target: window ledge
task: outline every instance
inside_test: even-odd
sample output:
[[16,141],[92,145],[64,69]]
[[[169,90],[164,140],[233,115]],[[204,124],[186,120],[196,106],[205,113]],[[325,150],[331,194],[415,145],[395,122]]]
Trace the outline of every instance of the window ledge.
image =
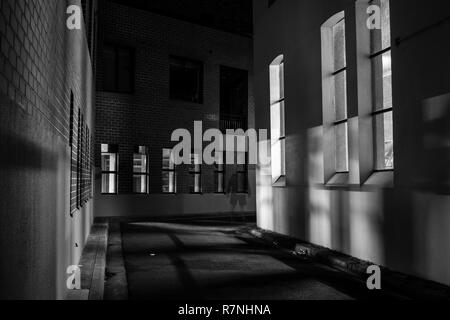
[[272,183],[272,187],[283,188],[287,187],[286,178],[286,176],[283,176],[279,177],[276,181]]
[[376,187],[393,188],[394,186],[394,171],[377,171],[379,172],[374,172],[367,180],[363,185],[369,187]]
[[330,187],[348,187],[349,185],[349,173],[336,173],[325,185],[325,186]]

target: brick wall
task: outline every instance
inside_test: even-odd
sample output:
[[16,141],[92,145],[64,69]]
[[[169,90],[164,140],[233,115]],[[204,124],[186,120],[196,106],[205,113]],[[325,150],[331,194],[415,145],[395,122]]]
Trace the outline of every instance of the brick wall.
[[42,0],[1,0],[0,5],[0,143],[1,164],[0,169],[2,196],[0,202],[0,252],[2,256],[0,264],[0,297],[24,299],[46,299],[63,298],[65,294],[66,270],[69,265],[77,264],[92,222],[92,199],[93,127],[93,79],[91,62],[84,30],[69,31],[66,26],[66,8],[72,4],[80,5],[80,1]]
[[[249,83],[252,83],[252,39],[231,34],[109,2],[105,2],[102,9],[98,67],[96,105],[96,166],[100,168],[100,143],[119,145],[120,153],[119,194],[132,194],[132,161],[134,146],[149,146],[150,158],[150,193],[161,193],[162,149],[175,145],[169,140],[174,129],[185,128],[193,132],[194,121],[203,121],[205,130],[212,127],[219,128],[220,106],[220,65],[232,67],[249,71]],[[133,95],[103,92],[102,43],[110,43],[134,48],[136,60],[135,90]],[[169,59],[170,55],[202,61],[204,65],[204,104],[195,104],[169,100]],[[214,167],[202,166],[202,184],[204,193],[214,193]],[[190,176],[186,167],[182,166],[177,169],[178,193],[189,193],[189,182]],[[250,84],[249,95],[249,124],[253,123],[254,108],[252,89]],[[230,167],[226,172],[230,179],[236,168]]]

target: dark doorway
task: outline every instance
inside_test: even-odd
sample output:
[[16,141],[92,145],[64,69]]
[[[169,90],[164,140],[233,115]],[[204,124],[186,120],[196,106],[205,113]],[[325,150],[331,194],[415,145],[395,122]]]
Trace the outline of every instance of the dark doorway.
[[220,90],[221,88],[220,99],[221,129],[247,129],[248,107],[248,71],[222,66],[220,76]]

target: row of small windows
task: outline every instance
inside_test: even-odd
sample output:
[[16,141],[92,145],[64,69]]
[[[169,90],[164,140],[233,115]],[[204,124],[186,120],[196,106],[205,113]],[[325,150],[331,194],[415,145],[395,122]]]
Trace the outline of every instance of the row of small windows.
[[372,86],[373,98],[373,115],[375,118],[374,131],[375,129],[376,162],[376,170],[394,169],[393,121],[392,77],[391,54],[390,12],[388,0],[377,0],[372,3],[380,5],[381,11],[381,31],[371,33],[371,55],[370,55],[373,73],[373,82]]
[[[324,153],[331,155],[334,160],[334,173],[349,173],[349,123],[347,105],[347,62],[345,14],[341,12],[332,17],[322,28],[322,44],[323,58],[324,124],[331,126],[332,142],[325,147],[332,148]],[[375,0],[370,3],[377,5],[381,8],[381,30],[371,30],[370,35],[370,60],[372,81],[369,90],[372,94],[373,141],[374,147],[374,171],[388,171],[394,169],[393,116],[391,49],[389,0]],[[272,180],[274,186],[284,186],[286,177],[285,154],[285,110],[284,87],[284,56],[280,55],[269,65],[270,89],[272,169]]]
[[286,137],[285,136],[285,107],[284,84],[284,59],[283,55],[281,55],[275,59],[270,66],[270,91],[271,137],[272,171],[272,184],[279,186],[284,186],[286,177],[285,158]]
[[[119,165],[119,156],[118,147],[114,145],[101,144],[101,155],[102,183],[101,190],[102,194],[118,194]],[[133,157],[133,193],[138,194],[149,194],[150,173],[149,168],[149,155],[148,148],[140,146],[136,148]],[[172,149],[162,149],[162,193],[171,194],[177,193],[177,169],[174,163]],[[189,169],[190,180],[189,185],[190,193],[195,194],[202,194],[202,167],[196,160],[195,155],[192,155],[192,163]],[[248,165],[238,165],[235,177],[236,181],[230,181],[230,186],[235,186],[235,190],[229,190],[230,192],[241,193],[248,193]],[[222,194],[226,192],[225,185],[225,166],[221,164],[216,164],[214,172],[215,177],[214,182],[214,188],[216,193]]]

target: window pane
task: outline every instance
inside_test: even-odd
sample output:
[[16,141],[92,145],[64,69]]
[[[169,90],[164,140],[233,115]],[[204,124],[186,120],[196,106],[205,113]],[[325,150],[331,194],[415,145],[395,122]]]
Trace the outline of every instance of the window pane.
[[283,99],[284,99],[284,62],[279,63],[281,64],[274,64],[270,66],[270,95],[271,103],[277,102]]
[[162,173],[162,188],[164,193],[175,193],[176,191],[176,176],[175,172],[167,172],[167,171]]
[[192,174],[191,177],[190,188],[190,192],[193,193],[200,193],[201,191],[201,174]]
[[175,168],[174,163],[174,161],[171,149],[163,149],[163,169],[169,170],[173,170]]
[[101,156],[101,161],[102,171],[111,172],[117,171],[117,155],[115,154],[107,153],[103,153]]
[[347,119],[347,102],[346,71],[344,71],[334,76],[334,100],[335,116],[335,120],[338,121]]
[[375,121],[376,149],[376,169],[379,170],[394,169],[394,154],[393,131],[393,112],[386,112],[375,117]]
[[285,108],[284,101],[282,101],[271,106],[271,137],[272,141],[276,141],[280,139],[281,138],[285,137]]
[[117,175],[115,174],[102,174],[102,193],[107,194],[116,194],[117,192]]
[[285,166],[285,140],[283,139],[272,144],[272,175],[273,181],[274,183],[280,179],[281,177],[286,175]]
[[285,90],[284,85],[285,87],[284,80],[284,62],[282,62],[279,66],[279,71],[280,95],[280,99],[284,99],[285,98],[284,93]]
[[336,172],[348,172],[348,123],[344,123],[335,126],[336,146]]
[[381,9],[381,30],[375,29],[371,31],[372,43],[372,53],[376,53],[380,51],[390,47],[391,45],[390,20],[390,15],[389,0],[375,0],[371,3],[380,7]]
[[136,193],[148,193],[148,179],[147,175],[134,175],[133,178],[133,192]]
[[138,154],[134,154],[133,165],[133,172],[136,173],[147,173],[147,167],[148,169],[147,162],[147,155]]
[[224,193],[224,173],[220,172],[216,172],[215,179],[216,192],[220,193]]
[[373,88],[374,110],[380,110],[393,107],[392,94],[392,80],[391,57],[391,52],[387,52],[384,54],[376,57],[372,59],[373,79]]
[[221,120],[232,122],[231,127],[223,129],[237,129],[239,128],[246,129],[246,121],[248,110],[248,86],[249,82],[248,71],[228,67],[220,66],[220,112]]
[[345,29],[345,20],[342,20],[336,24],[333,28],[333,47],[334,67],[334,71],[336,71],[346,67],[346,60]]

